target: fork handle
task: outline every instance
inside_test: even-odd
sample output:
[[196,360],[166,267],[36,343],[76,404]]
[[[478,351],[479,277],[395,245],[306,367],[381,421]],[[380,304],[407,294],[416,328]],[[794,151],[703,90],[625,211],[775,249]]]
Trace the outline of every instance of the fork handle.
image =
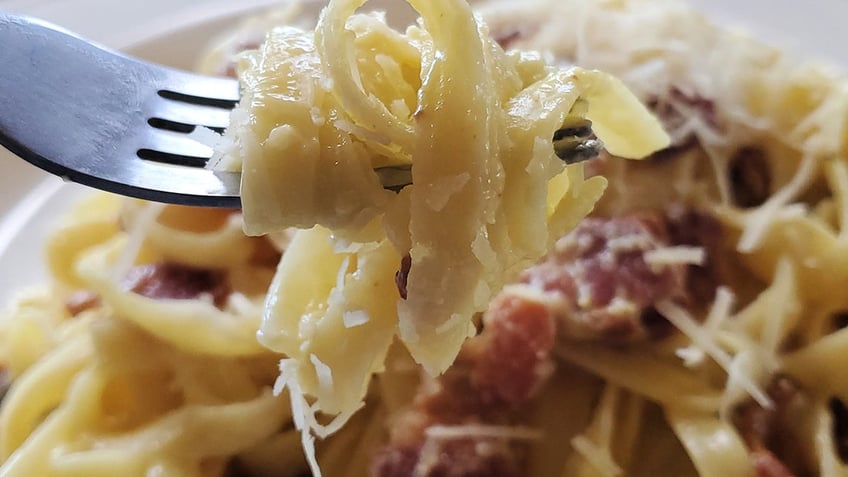
[[0,130],[0,144],[21,158],[64,179],[120,194],[163,202],[224,207],[240,207],[239,190],[240,174],[150,163],[139,159],[137,153],[149,136],[146,108],[155,101],[162,101],[157,92],[176,83],[188,88],[201,81],[234,83],[237,95],[237,85],[234,81],[203,77],[134,59],[91,43],[61,28],[34,18],[0,13]]
[[131,133],[138,125],[132,123],[133,116],[126,112],[138,109],[138,82],[122,80],[132,60],[121,55],[104,55],[100,48],[60,28],[33,18],[0,13],[0,63],[4,70],[0,76],[0,143],[18,156],[54,174],[74,180],[77,173],[90,175],[111,167],[104,159],[121,151],[104,154],[104,150],[116,144],[105,141],[101,130],[93,125],[106,124],[112,133]]

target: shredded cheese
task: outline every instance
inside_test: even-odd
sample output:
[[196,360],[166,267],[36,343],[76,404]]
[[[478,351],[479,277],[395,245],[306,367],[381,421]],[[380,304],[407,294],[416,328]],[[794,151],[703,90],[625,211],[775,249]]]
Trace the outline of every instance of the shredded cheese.
[[112,279],[116,282],[120,282],[127,274],[132,267],[146,239],[147,233],[152,227],[165,207],[165,204],[151,202],[140,207],[128,229],[127,238],[127,242],[115,263],[112,270]]
[[313,475],[317,477],[322,476],[315,452],[313,429],[314,415],[312,415],[310,407],[300,389],[300,385],[297,376],[298,362],[288,359],[282,359],[279,366],[280,374],[275,383],[273,390],[274,395],[279,395],[288,387],[292,413],[295,428],[301,432],[301,442],[307,462]]
[[[717,289],[714,301],[703,326],[704,330],[709,333],[716,333],[727,320],[730,315],[734,300],[734,294],[729,288],[722,286]],[[686,367],[693,368],[702,365],[706,356],[703,349],[694,344],[686,347],[680,348],[675,351],[676,356],[682,359]]]
[[324,363],[314,354],[310,354],[310,360],[315,369],[319,387],[322,393],[332,393],[334,388],[333,382],[332,369]]
[[721,325],[725,322],[730,315],[734,302],[735,297],[732,291],[727,286],[721,286],[717,288],[715,298],[704,324],[705,328],[711,331],[718,330]]
[[437,439],[485,438],[499,438],[513,440],[537,440],[542,438],[542,433],[538,430],[520,426],[506,426],[475,424],[467,424],[463,425],[432,425],[426,428],[425,435],[430,438]]
[[352,311],[345,311],[342,316],[343,321],[345,328],[351,328],[363,325],[369,322],[370,318],[367,312],[363,310],[354,310]]
[[778,214],[783,209],[794,199],[798,197],[810,183],[817,169],[818,161],[815,155],[805,155],[802,160],[797,171],[791,180],[782,188],[774,194],[761,206],[749,215],[742,235],[737,246],[737,251],[745,253],[753,252],[762,241]]
[[681,246],[672,246],[659,248],[647,251],[644,255],[645,262],[652,268],[661,268],[670,265],[682,264],[703,265],[706,259],[706,253],[703,247]]
[[753,377],[735,373],[732,367],[732,357],[716,343],[715,333],[705,329],[684,309],[669,300],[664,300],[656,304],[657,310],[685,335],[691,339],[694,345],[700,348],[718,364],[722,367],[729,376],[736,376],[743,388],[763,407],[769,409],[773,407],[772,401]]
[[[336,416],[327,424],[320,424],[315,416],[321,411],[319,407],[308,403],[300,385],[298,374],[300,364],[295,359],[281,359],[279,367],[280,374],[275,383],[273,389],[274,395],[279,395],[288,388],[291,403],[292,417],[295,427],[301,434],[301,443],[309,466],[313,476],[318,477],[322,476],[315,452],[315,437],[325,438],[339,430],[364,404]],[[322,379],[326,385],[332,386],[332,375],[326,373],[330,369],[313,355],[309,357],[315,367],[320,382]]]

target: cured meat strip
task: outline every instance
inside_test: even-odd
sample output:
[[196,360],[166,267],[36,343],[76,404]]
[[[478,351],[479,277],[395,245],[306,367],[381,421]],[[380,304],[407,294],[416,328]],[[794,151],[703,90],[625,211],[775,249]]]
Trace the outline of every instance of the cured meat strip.
[[848,409],[842,401],[838,398],[832,398],[829,403],[830,410],[833,417],[833,433],[837,452],[840,458],[844,462],[848,462]]
[[554,249],[541,263],[526,270],[522,276],[522,281],[548,295],[554,304],[552,310],[559,322],[560,334],[573,339],[603,339],[626,340],[645,338],[651,334],[642,315],[652,313],[653,304],[664,299],[684,300],[686,296],[686,264],[648,264],[646,253],[668,247],[670,242],[664,218],[659,213],[608,218],[592,218],[584,220],[575,230],[558,241]]
[[672,86],[665,95],[649,98],[646,102],[647,107],[655,114],[672,137],[672,143],[670,147],[655,154],[654,158],[662,159],[672,157],[668,152],[682,149],[698,141],[688,123],[694,119],[713,130],[720,131],[723,127],[715,103],[712,99],[703,96],[697,91],[688,92],[676,86]]
[[226,271],[195,268],[169,262],[161,262],[153,264],[137,266],[130,270],[124,280],[124,287],[133,292],[149,298],[160,299],[196,299],[204,295],[210,295],[216,306],[220,307],[224,305],[230,292]]
[[771,194],[771,171],[768,158],[764,150],[754,147],[746,147],[740,149],[730,160],[728,166],[728,173],[732,190],[733,203],[742,208],[752,208],[762,205]]
[[509,435],[479,435],[472,433],[446,437],[429,433],[436,426],[496,426],[502,429],[509,428],[511,412],[521,407],[543,386],[555,368],[551,353],[556,339],[556,324],[547,304],[530,293],[522,296],[519,286],[495,298],[484,316],[482,332],[466,344],[454,365],[442,376],[424,383],[410,410],[399,418],[392,428],[392,442],[378,453],[372,461],[372,477],[516,477],[521,475],[522,443],[513,441]]
[[774,454],[767,450],[760,449],[752,452],[751,457],[754,469],[759,477],[796,477],[794,473],[787,468]]
[[720,224],[714,216],[706,212],[681,205],[672,205],[666,211],[667,223],[669,238],[672,245],[682,245],[700,247],[705,251],[705,262],[699,265],[688,265],[686,275],[686,288],[690,304],[699,307],[707,307],[711,305],[715,297],[716,290],[722,282],[722,278],[729,275],[725,264],[717,258],[728,255],[722,251],[723,241],[723,232]]
[[379,453],[374,460],[371,475],[375,477],[515,477],[522,475],[509,447],[502,439],[490,438],[462,438],[460,439],[433,439],[426,442],[422,447],[410,446],[390,446]]
[[[515,413],[543,387],[555,369],[552,353],[557,337],[630,339],[647,336],[657,320],[653,304],[658,300],[684,298],[686,264],[651,265],[645,259],[645,253],[668,246],[669,238],[665,218],[661,213],[605,219],[597,218],[584,220],[575,231],[558,241],[554,251],[539,263],[524,272],[519,283],[508,286],[493,300],[483,318],[482,333],[467,342],[453,366],[441,377],[424,382],[410,410],[394,422],[390,444],[375,456],[372,462],[372,475],[376,477],[502,477],[519,476],[526,443],[507,435],[476,435],[472,432],[448,438],[437,438],[427,431],[437,426],[495,426],[499,430],[509,429]],[[403,291],[403,265],[397,276],[399,292]]]
[[808,468],[793,437],[795,433],[795,419],[807,406],[806,400],[797,385],[787,377],[777,376],[766,390],[774,403],[774,409],[764,409],[751,399],[737,407],[734,414],[734,423],[751,452],[751,461],[759,477],[793,477],[797,474],[792,470]]
[[65,301],[65,308],[71,316],[76,316],[83,312],[96,307],[101,303],[100,297],[96,294],[87,290],[79,290],[70,294]]

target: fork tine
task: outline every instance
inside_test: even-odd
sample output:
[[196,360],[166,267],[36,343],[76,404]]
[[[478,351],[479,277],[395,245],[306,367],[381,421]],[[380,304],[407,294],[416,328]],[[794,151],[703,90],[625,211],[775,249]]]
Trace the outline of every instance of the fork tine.
[[[158,152],[165,156],[174,156],[178,158],[184,158],[188,160],[182,160],[176,159],[173,163],[202,167],[207,162],[214,152],[212,147],[197,141],[188,135],[155,129],[149,128],[139,141],[139,150],[148,150]],[[191,161],[191,159],[196,159],[196,161]]]
[[[240,174],[232,172],[221,172],[197,168],[179,167],[147,161],[135,161],[132,175],[117,183],[97,179],[88,182],[93,186],[134,197],[163,202],[188,205],[239,208],[240,204],[239,190]],[[150,187],[155,183],[155,188]]]
[[[157,201],[195,205],[239,207],[239,174],[203,169],[212,154],[212,148],[187,134],[191,127],[177,127],[181,121],[190,125],[227,126],[222,120],[240,97],[237,80],[209,78],[162,67],[106,50],[85,41],[62,29],[38,20],[0,13],[0,144],[22,158],[65,179],[125,195]],[[148,112],[167,117],[157,124]]]
[[[162,89],[180,95],[196,98],[201,100],[200,104],[208,104],[201,101],[206,98],[230,103],[230,108],[240,100],[239,82],[234,79],[204,76],[173,69],[169,69],[166,82],[162,85]],[[186,98],[187,102],[191,102],[191,98]]]
[[219,130],[225,129],[228,125],[230,120],[230,110],[210,106],[191,104],[179,101],[163,98],[156,98],[150,106],[149,117],[189,125],[198,125]]

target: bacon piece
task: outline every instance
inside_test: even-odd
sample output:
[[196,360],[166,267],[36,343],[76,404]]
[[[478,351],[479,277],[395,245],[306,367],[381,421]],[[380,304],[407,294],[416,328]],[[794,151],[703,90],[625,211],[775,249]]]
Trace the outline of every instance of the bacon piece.
[[407,289],[408,277],[411,267],[411,256],[408,254],[402,258],[400,267],[395,276],[395,280],[400,297],[405,300],[407,297]]
[[645,261],[645,253],[669,245],[667,230],[662,217],[655,214],[625,216],[613,218],[590,218],[583,221],[575,230],[558,241],[554,250],[540,263],[526,270],[522,276],[522,281],[554,297],[558,305],[554,311],[559,321],[561,335],[578,339],[603,339],[626,340],[644,338],[651,335],[642,318],[656,302],[666,299],[682,300],[685,296],[686,264],[651,266]]
[[834,330],[839,330],[848,327],[848,310],[842,310],[836,312],[831,315],[831,320]]
[[529,399],[554,371],[554,365],[550,355],[555,343],[556,329],[554,318],[547,304],[511,292],[506,291],[494,299],[484,319],[484,331],[473,345],[483,349],[472,362],[471,379],[474,388],[488,400],[517,405]]
[[837,452],[843,463],[848,462],[848,409],[840,399],[836,398],[832,398],[829,403],[829,407],[833,418],[833,435]]
[[664,96],[654,96],[646,100],[646,106],[654,113],[671,136],[672,142],[667,148],[655,152],[648,157],[651,162],[672,160],[695,147],[699,147],[699,142],[693,131],[685,125],[695,117],[712,130],[721,131],[723,127],[716,110],[715,102],[697,92],[688,93],[673,85]]
[[601,176],[609,174],[612,161],[621,161],[625,159],[611,156],[606,150],[602,150],[596,158],[584,162],[584,176],[588,178],[596,176]]
[[9,372],[5,367],[0,367],[0,402],[3,401],[11,386],[13,382],[12,377]]
[[372,462],[372,475],[378,477],[508,477],[522,475],[519,470],[525,444],[504,438],[473,436],[449,439],[428,435],[427,429],[434,425],[494,424],[508,426],[511,414],[527,403],[549,378],[555,367],[552,352],[556,336],[556,324],[547,303],[538,299],[531,293],[521,293],[523,284],[505,288],[491,304],[484,316],[482,333],[467,342],[453,366],[442,376],[424,382],[409,411],[401,415],[391,427],[391,443],[379,452]]
[[373,477],[409,477],[414,475],[416,465],[419,459],[420,450],[420,446],[416,445],[395,445],[393,446],[388,446],[380,450],[372,459],[370,475]]
[[692,305],[704,307],[712,303],[715,297],[716,290],[722,281],[722,277],[729,275],[725,264],[718,259],[726,254],[722,253],[723,241],[723,231],[717,219],[709,213],[678,204],[669,207],[666,212],[670,241],[672,245],[681,245],[701,247],[705,250],[706,259],[704,263],[700,265],[689,264],[687,268],[686,279],[686,288]]
[[697,91],[687,93],[677,87],[672,87],[669,91],[669,96],[672,101],[685,105],[688,108],[697,112],[707,125],[717,130],[722,128],[716,110],[716,106],[714,101],[703,96]]
[[210,295],[216,306],[222,307],[230,293],[230,289],[225,271],[195,268],[170,262],[163,262],[154,264],[138,266],[130,270],[124,281],[124,288],[148,298],[161,299],[196,299],[204,295]]
[[255,245],[253,253],[250,259],[250,263],[261,267],[272,268],[276,268],[282,257],[282,252],[277,249],[275,244],[265,236],[253,237],[252,240]]
[[731,191],[734,203],[741,208],[753,208],[761,205],[767,200],[771,193],[771,170],[768,164],[768,158],[763,150],[755,147],[744,147],[735,153],[728,163],[728,173],[732,189]]
[[[489,18],[490,36],[502,49],[507,50],[514,48],[521,48],[523,44],[534,44],[534,39],[542,31],[543,23],[540,19],[535,19],[525,18],[518,22],[512,21],[504,21],[503,17],[500,22],[493,18]],[[555,61],[573,63],[572,59],[560,57],[555,58]]]
[[547,306],[532,299],[506,291],[496,297],[483,319],[484,327],[480,335],[468,341],[452,367],[443,376],[425,383],[415,400],[415,417],[406,416],[407,427],[416,429],[411,433],[415,439],[420,437],[427,426],[434,423],[455,425],[470,422],[500,422],[509,411],[516,409],[531,398],[550,376],[555,368],[552,352],[556,336],[556,323]]
[[70,294],[65,301],[65,308],[71,316],[76,316],[83,312],[96,307],[100,305],[101,301],[100,297],[97,294],[87,290],[78,290]]
[[656,115],[663,125],[665,130],[669,131],[672,136],[673,142],[669,147],[656,153],[651,158],[670,158],[676,155],[668,152],[688,148],[697,141],[692,132],[682,135],[673,134],[685,125],[692,117],[696,117],[707,126],[717,131],[721,130],[722,126],[717,113],[714,101],[701,95],[697,92],[686,92],[673,85],[664,97],[658,96],[646,100],[646,106]]
[[549,378],[555,368],[552,352],[556,337],[556,323],[548,305],[527,294],[520,293],[520,287],[508,287],[493,300],[483,318],[483,330],[478,336],[468,341],[454,364],[446,373],[423,389],[416,401],[417,408],[431,418],[428,423],[460,424],[471,420],[496,421],[505,413],[527,402]]
[[410,446],[391,448],[378,453],[373,462],[371,476],[378,477],[518,477],[522,474],[506,442],[501,439],[488,438],[482,439],[461,438],[463,439],[432,439],[419,449]]
[[795,477],[795,474],[790,470],[772,453],[766,450],[756,450],[751,453],[751,458],[755,472],[757,473],[758,477]]
[[509,47],[517,41],[523,38],[526,35],[519,29],[512,30],[508,30],[499,32],[493,32],[492,37],[503,49],[509,49]]
[[734,411],[733,422],[751,452],[750,456],[753,464],[760,477],[791,477],[795,475],[806,475],[802,470],[807,468],[805,458],[796,442],[795,435],[796,424],[806,411],[808,405],[805,398],[796,384],[788,377],[778,376],[768,385],[767,392],[774,403],[774,409],[763,409],[755,401],[750,400],[738,406]]
[[250,468],[237,456],[236,456],[225,463],[223,472],[221,477],[256,477],[255,473],[251,472]]
[[470,424],[508,426],[550,377],[555,368],[552,352],[559,328],[572,335],[589,333],[606,337],[630,336],[644,327],[640,317],[655,301],[683,294],[685,265],[651,267],[643,260],[645,252],[667,245],[668,239],[663,216],[654,215],[604,219],[589,219],[557,244],[556,250],[538,265],[525,272],[522,283],[505,287],[492,302],[483,317],[482,332],[466,343],[453,366],[441,377],[425,381],[408,411],[397,418],[391,427],[391,443],[372,460],[373,475],[377,477],[445,476],[466,477],[519,475],[527,444],[509,439],[477,436],[443,440],[428,434],[427,429],[434,425],[460,426]]

